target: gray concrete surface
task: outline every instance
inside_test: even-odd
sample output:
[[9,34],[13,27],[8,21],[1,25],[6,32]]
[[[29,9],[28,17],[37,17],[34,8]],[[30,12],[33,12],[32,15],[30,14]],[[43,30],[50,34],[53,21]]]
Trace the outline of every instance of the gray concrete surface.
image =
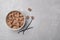
[[[60,40],[60,0],[0,0],[0,40]],[[32,9],[32,11],[30,15],[33,15],[35,18],[31,25],[29,25],[34,27],[34,28],[27,31],[26,31],[24,35],[22,33],[18,34],[18,33],[10,30],[5,26],[7,26],[5,20],[6,16],[8,13],[9,12],[12,10],[18,10],[23,9],[27,9],[29,7],[33,8]]]

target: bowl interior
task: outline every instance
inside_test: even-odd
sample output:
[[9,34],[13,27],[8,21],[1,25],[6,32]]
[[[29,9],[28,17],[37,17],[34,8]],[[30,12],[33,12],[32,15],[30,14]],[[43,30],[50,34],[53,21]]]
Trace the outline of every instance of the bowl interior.
[[[9,29],[14,30],[18,30],[22,28],[23,28],[23,27],[25,23],[25,17],[24,13],[20,11],[15,10],[10,12],[9,12],[6,17],[6,24],[7,24]],[[24,18],[23,21],[18,20],[21,22],[23,22],[22,25],[19,24],[20,27],[18,28],[11,28],[12,24],[11,27],[8,23],[10,22],[7,22],[9,14],[13,15],[15,14],[12,12],[17,12],[22,14],[21,20],[23,18]],[[14,21],[16,22],[18,21]],[[12,13],[13,14],[11,14],[11,13]],[[17,17],[18,17],[18,16],[17,15]],[[18,24],[19,23],[17,23],[17,24]],[[16,27],[17,27],[17,26],[16,25]]]

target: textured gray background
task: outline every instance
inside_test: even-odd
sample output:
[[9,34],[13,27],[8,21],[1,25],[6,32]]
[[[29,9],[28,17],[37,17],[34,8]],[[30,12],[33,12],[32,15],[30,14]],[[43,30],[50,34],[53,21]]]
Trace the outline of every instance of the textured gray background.
[[[60,40],[60,0],[0,0],[0,40]],[[18,33],[10,30],[5,26],[7,26],[5,20],[5,18],[8,12],[12,10],[26,9],[29,7],[33,8],[32,9],[31,15],[35,16],[35,19],[30,26],[33,26],[34,28],[27,31],[26,31],[24,35],[22,33],[18,34]]]

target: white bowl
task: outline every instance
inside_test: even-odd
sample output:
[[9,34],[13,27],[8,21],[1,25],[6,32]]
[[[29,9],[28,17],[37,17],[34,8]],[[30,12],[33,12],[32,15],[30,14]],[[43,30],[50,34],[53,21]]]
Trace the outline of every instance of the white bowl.
[[[24,27],[26,19],[26,14],[24,13],[28,13],[25,9],[24,11],[22,10],[14,10],[12,11],[17,11],[21,12],[24,16],[24,23],[21,27],[16,29],[12,28],[9,27],[7,23],[5,24],[7,24],[7,28],[11,30],[16,31],[22,29]],[[8,15],[7,13],[6,17]],[[11,12],[11,11],[10,10],[10,12]]]

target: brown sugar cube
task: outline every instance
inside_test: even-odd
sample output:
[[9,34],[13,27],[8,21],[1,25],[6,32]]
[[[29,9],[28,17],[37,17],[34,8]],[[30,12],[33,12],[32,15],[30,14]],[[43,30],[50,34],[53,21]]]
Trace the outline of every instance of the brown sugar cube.
[[17,29],[17,27],[15,26],[12,27],[15,29]]
[[18,18],[15,18],[16,21],[18,21]]
[[19,15],[21,14],[17,13],[16,12],[15,17],[19,17]]
[[19,18],[18,21],[21,21],[21,18]]
[[12,22],[13,18],[9,17],[8,17],[7,20],[11,20]]
[[15,17],[15,15],[17,14],[13,13],[13,17]]
[[12,21],[8,21],[11,23],[12,23]]
[[21,15],[20,13],[19,17],[23,17],[22,13]]
[[16,18],[13,16],[12,19],[13,20]]
[[16,25],[19,29],[19,23],[16,23]]
[[8,22],[7,20],[7,23],[11,23],[13,22],[9,20]]
[[21,21],[20,23],[19,21],[19,26],[22,26],[24,22],[25,21]]
[[13,15],[11,16],[15,18],[16,16],[16,12],[12,12]]
[[12,21],[13,20],[10,16],[7,20]]
[[6,22],[9,22],[11,20],[6,20]]
[[24,17],[20,17],[19,20],[20,21],[24,21]]
[[24,21],[24,18],[22,16],[21,21]]
[[12,13],[8,15],[8,17],[12,17],[13,15],[13,13]]
[[19,28],[19,25],[14,25],[13,28],[15,29]]
[[17,12],[18,11],[12,11],[11,14],[15,15]]
[[11,23],[12,22],[7,22],[10,28],[12,26]]
[[15,19],[12,24],[12,25],[16,25],[17,21]]
[[19,17],[20,13],[15,14]]

